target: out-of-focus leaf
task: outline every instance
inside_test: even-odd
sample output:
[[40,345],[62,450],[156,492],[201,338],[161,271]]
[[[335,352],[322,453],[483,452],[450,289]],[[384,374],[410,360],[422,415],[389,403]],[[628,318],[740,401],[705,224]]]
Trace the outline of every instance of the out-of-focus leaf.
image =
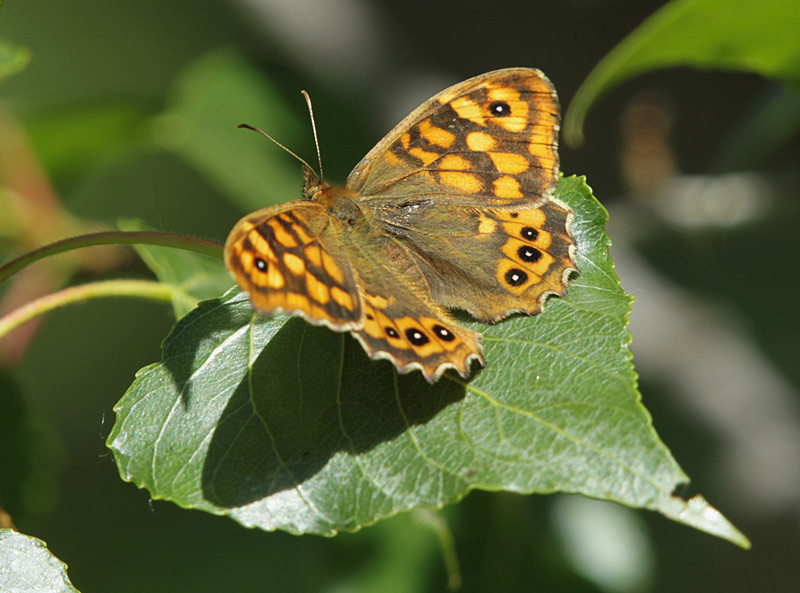
[[29,50],[12,45],[4,41],[0,41],[0,82],[9,77],[19,72],[25,68],[29,62],[31,57]]
[[[277,91],[265,77],[232,51],[216,51],[199,59],[183,72],[171,93],[168,110],[156,123],[156,137],[162,144],[175,151],[193,165],[226,196],[244,211],[251,211],[277,201],[286,201],[300,197],[302,181],[300,164],[277,146],[251,131],[236,128],[239,124],[247,123],[263,129],[287,146],[295,146],[301,132]],[[298,92],[298,102],[302,100]]]
[[45,543],[40,540],[9,529],[0,529],[0,591],[7,593],[32,593],[36,592],[59,593],[78,593],[77,589],[72,586],[67,575],[67,566],[49,551]]
[[38,158],[42,161],[50,177],[62,184],[84,178],[87,172],[111,161],[131,156],[148,147],[148,137],[142,131],[142,125],[152,117],[152,110],[140,104],[121,101],[104,101],[24,114],[23,118]]
[[759,105],[725,142],[717,159],[717,171],[734,171],[751,170],[764,167],[782,151],[800,131],[800,94],[787,87],[778,89]]
[[[173,295],[173,308],[177,319],[181,318],[197,306],[198,302],[218,297],[232,287],[233,282],[222,260],[186,250],[139,244],[133,246],[145,263],[161,282],[171,285],[178,289]],[[138,220],[119,220],[118,225],[121,230],[130,231],[140,231],[153,230]]]
[[747,0],[673,0],[636,29],[601,61],[578,90],[567,111],[564,123],[564,138],[569,145],[581,144],[583,120],[592,103],[612,88],[631,77],[646,71],[673,66],[687,66],[748,71],[779,79],[800,91],[800,11],[796,0],[764,0],[758,3]]
[[398,376],[388,361],[371,362],[354,338],[292,318],[255,316],[246,295],[233,292],[219,300],[204,303],[177,324],[165,342],[163,362],[144,368],[116,408],[117,421],[108,440],[123,478],[149,490],[153,497],[172,500],[183,506],[230,516],[246,526],[330,535],[340,530],[353,530],[414,507],[438,507],[458,501],[473,488],[528,493],[571,492],[656,511],[746,546],[746,539],[718,513],[710,523],[691,513],[690,504],[672,494],[687,479],[653,429],[649,415],[641,404],[628,347],[627,317],[631,299],[621,290],[608,254],[609,241],[603,230],[606,214],[580,177],[560,182],[558,196],[573,208],[579,275],[571,284],[569,297],[550,300],[541,316],[514,318],[484,329],[486,365],[469,383],[449,374],[431,386],[417,372]]
[[32,414],[17,382],[6,370],[0,369],[0,455],[3,459],[0,463],[0,501],[5,509],[18,519],[24,519],[34,516],[38,517],[51,511],[58,501],[60,493],[59,483],[60,453],[55,430],[40,416]]

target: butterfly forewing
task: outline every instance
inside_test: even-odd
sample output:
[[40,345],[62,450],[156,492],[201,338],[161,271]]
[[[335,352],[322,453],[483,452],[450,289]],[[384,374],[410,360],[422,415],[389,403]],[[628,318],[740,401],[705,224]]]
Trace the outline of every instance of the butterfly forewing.
[[557,98],[549,80],[537,69],[514,68],[488,73],[449,88],[423,104],[396,127],[361,161],[348,178],[348,186],[362,194],[365,200],[435,200],[440,203],[451,202],[464,206],[501,206],[530,201],[550,192],[557,182],[559,167],[557,148],[559,109]]
[[324,325],[342,331],[361,327],[362,309],[359,292],[348,255],[344,252],[341,241],[326,209],[311,201],[297,201],[255,212],[242,219],[230,233],[225,249],[226,263],[242,289],[248,292],[255,309],[265,313],[279,311],[299,314],[312,323]]
[[463,309],[484,322],[496,321],[516,312],[538,314],[548,294],[566,295],[566,277],[574,267],[571,253],[573,242],[569,234],[570,210],[551,196],[559,175],[557,145],[559,106],[553,87],[541,72],[531,69],[509,69],[482,75],[441,92],[420,107],[388,134],[355,169],[347,181],[360,191],[388,233],[400,239],[426,276],[434,302],[446,307]]

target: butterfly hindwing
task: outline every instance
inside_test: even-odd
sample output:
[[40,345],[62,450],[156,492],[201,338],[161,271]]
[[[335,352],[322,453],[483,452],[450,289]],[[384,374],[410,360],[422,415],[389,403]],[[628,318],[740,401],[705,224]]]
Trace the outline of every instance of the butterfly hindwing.
[[[454,369],[464,378],[469,376],[472,361],[476,360],[483,364],[479,334],[460,325],[441,307],[430,299],[430,286],[411,255],[402,243],[383,233],[368,239],[357,234],[344,238],[355,243],[348,248],[362,264],[355,271],[362,296],[364,316],[363,327],[353,332],[370,357],[390,360],[403,373],[416,369],[421,370],[427,380],[433,382],[448,368]],[[368,257],[373,250],[384,255],[378,259]]]
[[[483,322],[493,322],[518,312],[532,315],[540,312],[545,298],[550,294],[565,296],[567,275],[576,268],[573,259],[573,242],[567,230],[572,214],[565,204],[552,198],[543,199],[531,206],[516,208],[463,209],[449,204],[432,203],[405,209],[404,213],[380,211],[387,234],[393,234],[415,262],[414,266],[424,276],[433,302],[448,308],[462,309]],[[393,223],[397,219],[405,221],[402,227]]]

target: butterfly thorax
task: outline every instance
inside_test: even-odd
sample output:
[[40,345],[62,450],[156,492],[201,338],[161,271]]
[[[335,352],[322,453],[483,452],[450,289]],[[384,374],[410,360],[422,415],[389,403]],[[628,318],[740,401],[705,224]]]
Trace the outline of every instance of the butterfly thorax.
[[355,191],[345,188],[332,186],[324,182],[319,182],[315,192],[308,198],[316,202],[326,209],[331,217],[339,221],[346,226],[353,226],[358,222],[364,220],[364,213],[357,203],[359,195]]
[[303,166],[303,198],[316,202],[326,210],[331,217],[341,222],[346,226],[352,226],[358,221],[363,219],[363,213],[357,203],[359,196],[357,192],[346,188],[333,186],[323,180],[309,166]]

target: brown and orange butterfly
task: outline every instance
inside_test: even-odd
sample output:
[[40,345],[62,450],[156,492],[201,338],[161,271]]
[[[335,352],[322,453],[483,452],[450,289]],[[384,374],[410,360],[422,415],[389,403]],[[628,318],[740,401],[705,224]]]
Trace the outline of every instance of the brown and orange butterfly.
[[448,367],[468,378],[472,361],[484,364],[479,334],[454,321],[447,309],[462,309],[482,322],[495,322],[514,313],[538,314],[547,295],[565,296],[567,276],[575,269],[569,207],[552,196],[560,173],[557,146],[560,107],[552,85],[538,69],[512,68],[486,73],[446,89],[417,108],[376,145],[351,172],[344,187],[332,187],[306,166],[303,199],[259,210],[238,221],[224,246],[227,266],[260,313],[283,312],[300,316],[311,323],[354,334],[372,359],[389,359],[402,374],[418,368],[429,382],[437,381]]

